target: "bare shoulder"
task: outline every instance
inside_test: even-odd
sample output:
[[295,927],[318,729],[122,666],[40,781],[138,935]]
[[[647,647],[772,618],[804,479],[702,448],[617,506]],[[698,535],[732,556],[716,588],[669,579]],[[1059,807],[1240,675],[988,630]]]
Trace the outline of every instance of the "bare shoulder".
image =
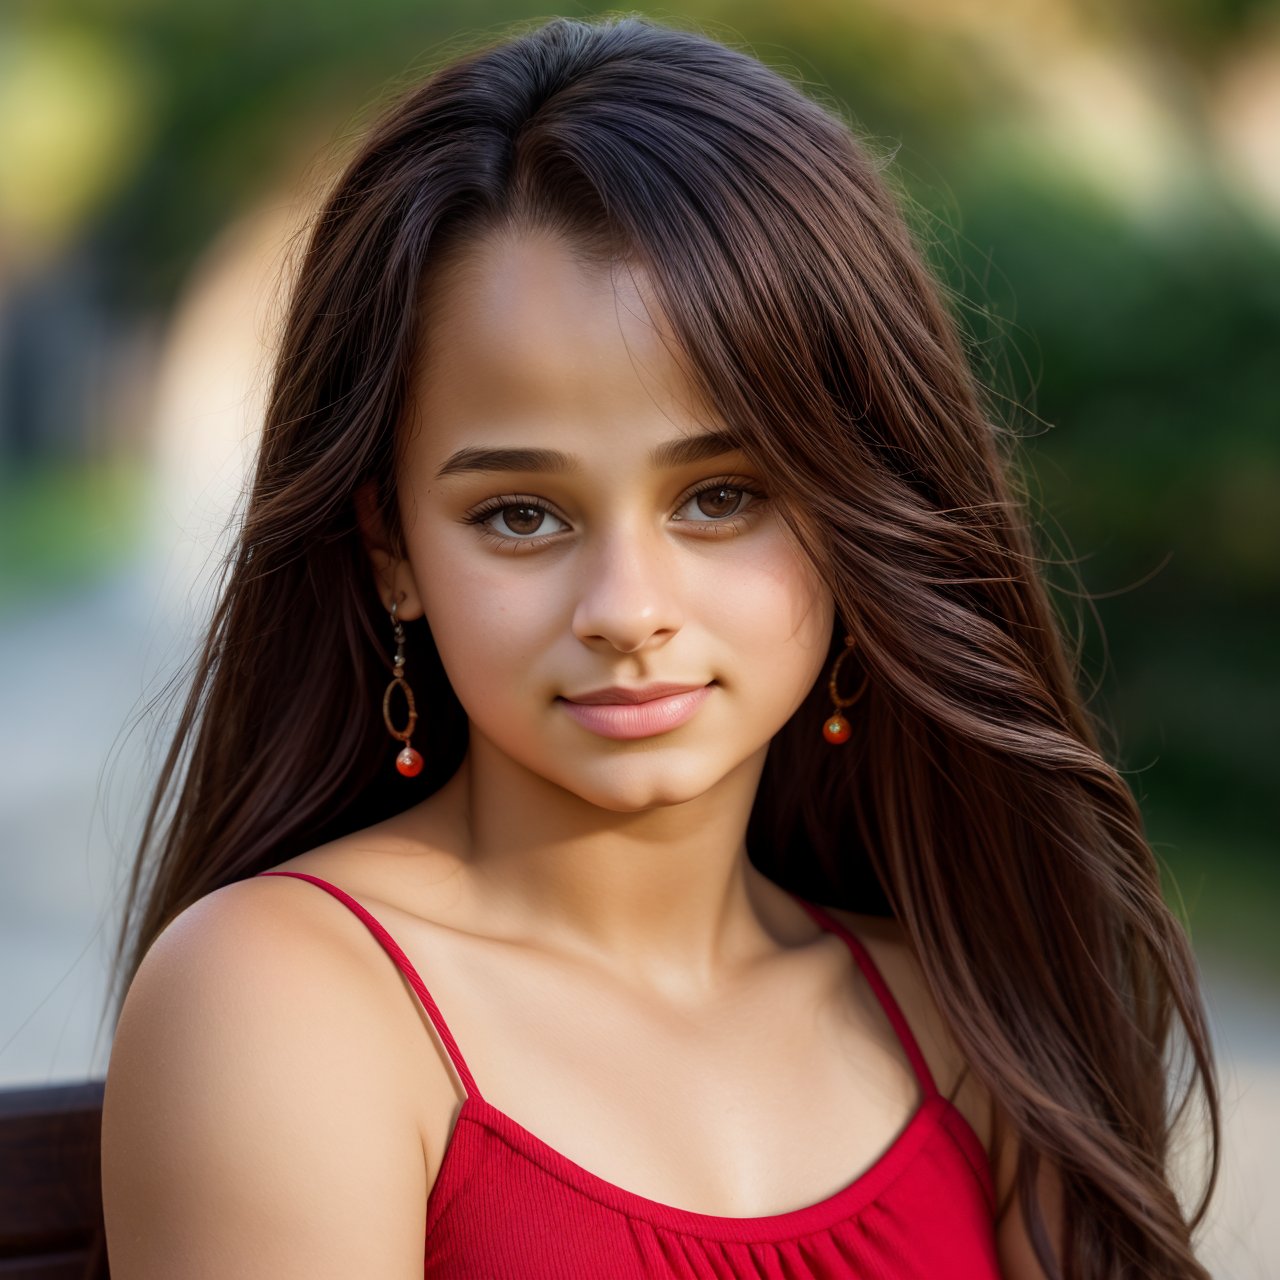
[[992,1104],[988,1092],[982,1087],[953,1040],[925,978],[924,972],[897,919],[862,914],[835,908],[826,908],[830,914],[846,925],[865,946],[898,1003],[917,1040],[940,1091],[949,1098],[973,1128],[989,1154],[992,1148]]
[[[1001,1273],[1008,1280],[1043,1280],[1046,1275],[1035,1257],[1026,1221],[1016,1200],[1014,1188],[1020,1148],[1020,1136],[1002,1107],[975,1078],[951,1037],[903,929],[896,919],[865,915],[834,908],[826,908],[863,942],[901,1007],[942,1092],[947,1095],[977,1133],[987,1151],[996,1194],[995,1228]],[[1037,1194],[1055,1248],[1061,1258],[1063,1219],[1062,1185],[1058,1171],[1048,1160],[1041,1160]]]
[[167,1276],[320,1277],[421,1275],[426,1190],[423,1152],[415,1116],[407,1112],[397,1055],[387,1052],[386,1008],[343,931],[290,881],[264,877],[228,885],[195,902],[173,919],[149,949],[127,993],[113,1042],[104,1100],[102,1132],[103,1200],[112,1275],[122,1280]]

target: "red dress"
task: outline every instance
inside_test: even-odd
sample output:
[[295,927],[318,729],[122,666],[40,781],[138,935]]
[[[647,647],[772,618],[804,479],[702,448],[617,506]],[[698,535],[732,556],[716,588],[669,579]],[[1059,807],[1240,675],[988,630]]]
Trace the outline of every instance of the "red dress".
[[289,875],[315,883],[346,905],[363,921],[407,978],[438,1032],[467,1091],[426,1206],[425,1275],[440,1280],[829,1280],[844,1276],[880,1280],[1000,1280],[993,1228],[994,1188],[985,1148],[962,1114],[940,1092],[893,995],[863,945],[840,922],[806,899],[796,899],[817,923],[840,936],[886,1012],[917,1075],[923,1098],[893,1142],[866,1170],[828,1198],[788,1212],[755,1217],[721,1217],[681,1209],[622,1189],[573,1162],[484,1099],[424,982],[394,940],[363,906],[339,887],[306,873],[268,871],[262,875]]

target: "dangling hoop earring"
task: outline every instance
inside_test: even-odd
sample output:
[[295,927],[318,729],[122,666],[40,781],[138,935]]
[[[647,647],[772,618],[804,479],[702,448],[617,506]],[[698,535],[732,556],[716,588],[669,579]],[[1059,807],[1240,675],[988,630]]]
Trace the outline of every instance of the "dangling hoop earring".
[[[382,708],[384,722],[390,735],[405,744],[395,759],[396,768],[403,776],[412,778],[418,775],[423,767],[423,759],[420,753],[411,746],[410,739],[417,722],[416,704],[411,688],[404,678],[405,656],[405,635],[402,623],[397,618],[398,601],[393,601],[389,611],[392,623],[396,645],[393,676],[383,695]],[[408,718],[403,730],[396,729],[391,719],[390,702],[393,690],[398,686],[402,689],[407,703]]]
[[868,672],[857,690],[850,698],[840,698],[837,688],[837,679],[842,661],[848,656],[856,642],[854,636],[846,634],[844,641],[845,647],[836,658],[829,673],[828,688],[833,705],[832,712],[823,725],[823,736],[829,742],[836,745],[846,742],[851,735],[851,727],[848,721],[840,712],[858,700],[866,689],[869,677]]

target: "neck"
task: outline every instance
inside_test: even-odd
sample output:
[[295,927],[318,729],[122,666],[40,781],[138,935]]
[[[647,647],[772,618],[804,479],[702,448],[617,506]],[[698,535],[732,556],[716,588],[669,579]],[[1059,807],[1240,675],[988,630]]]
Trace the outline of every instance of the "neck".
[[494,927],[511,937],[536,936],[538,946],[610,965],[641,982],[703,991],[786,941],[809,937],[814,928],[791,898],[755,869],[747,857],[745,833],[765,757],[763,748],[695,799],[628,812],[598,806],[526,769],[474,732],[466,759],[436,798],[453,810],[470,886]]

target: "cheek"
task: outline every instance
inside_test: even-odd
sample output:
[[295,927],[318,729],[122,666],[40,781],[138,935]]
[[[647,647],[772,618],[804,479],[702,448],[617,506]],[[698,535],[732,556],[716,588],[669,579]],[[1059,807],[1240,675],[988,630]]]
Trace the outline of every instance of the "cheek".
[[703,610],[704,625],[732,646],[731,665],[759,680],[766,671],[782,699],[802,698],[820,671],[828,650],[834,617],[834,602],[830,591],[799,548],[779,526],[744,545],[742,556],[725,557],[725,563],[713,566],[712,578],[701,595],[708,607]]
[[546,651],[549,636],[558,628],[554,615],[554,599],[534,573],[516,571],[497,557],[471,554],[448,538],[412,546],[410,553],[424,609],[446,673],[463,704],[472,709],[506,698],[512,679],[528,678],[539,666],[538,655]]

